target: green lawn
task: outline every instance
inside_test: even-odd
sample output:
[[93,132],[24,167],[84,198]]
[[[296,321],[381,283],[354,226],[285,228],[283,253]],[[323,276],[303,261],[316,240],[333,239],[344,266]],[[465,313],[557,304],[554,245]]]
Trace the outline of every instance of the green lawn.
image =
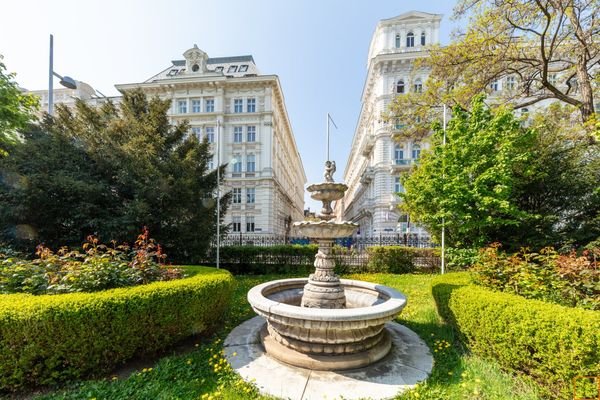
[[[239,379],[221,356],[222,341],[230,330],[241,322],[255,315],[246,300],[246,293],[252,286],[281,276],[259,276],[255,277],[237,277],[238,287],[222,329],[210,339],[200,339],[183,354],[164,357],[152,365],[148,365],[122,377],[110,376],[104,379],[79,383],[54,393],[36,397],[36,399],[137,399],[141,400],[168,399],[271,399],[257,393],[255,388]],[[435,359],[434,368],[430,380],[396,399],[496,399],[500,400],[521,399],[540,399],[533,384],[522,377],[505,373],[493,362],[468,354],[454,336],[452,330],[441,322],[436,311],[430,288],[432,275],[420,275],[359,274],[350,278],[375,282],[394,287],[407,295],[409,303],[397,320],[416,332],[429,344]]]

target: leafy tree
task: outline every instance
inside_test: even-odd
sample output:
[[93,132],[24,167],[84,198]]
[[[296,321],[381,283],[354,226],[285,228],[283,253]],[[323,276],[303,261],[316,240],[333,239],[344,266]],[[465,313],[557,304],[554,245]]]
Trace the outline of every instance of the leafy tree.
[[[16,177],[13,181],[28,183],[15,185],[4,184],[1,198],[5,237],[14,239],[15,226],[27,226],[38,235],[36,239],[50,245],[79,244],[87,234],[95,233],[104,241],[112,240],[124,241],[133,239],[143,226],[147,226],[155,239],[163,245],[173,261],[195,262],[202,256],[216,232],[216,170],[208,171],[210,145],[189,134],[188,122],[172,125],[167,115],[170,102],[156,98],[148,99],[140,90],[124,93],[119,107],[110,102],[96,108],[78,100],[74,111],[61,105],[57,107],[57,117],[45,119],[41,131],[30,134],[23,144],[17,144],[14,151],[3,164],[3,169]],[[225,215],[229,198],[228,194],[222,198],[221,215]]]
[[451,44],[445,47],[431,46],[430,57],[423,57],[416,64],[416,70],[427,69],[430,73],[423,93],[413,93],[397,97],[391,108],[390,118],[397,118],[411,126],[404,133],[408,135],[428,134],[429,125],[437,112],[429,107],[444,104],[452,106],[458,105],[466,109],[473,98],[482,92],[491,91],[496,81],[505,78],[503,90],[494,94],[495,98],[491,103],[502,104],[509,103],[516,108],[526,107],[544,100],[551,99],[573,106],[591,132],[591,139],[596,140],[600,131],[597,116],[594,112],[594,102],[599,90],[600,62],[600,1],[594,0],[460,0],[455,9],[455,18],[469,17],[466,30],[459,31]]
[[433,236],[438,238],[444,218],[449,246],[457,247],[468,246],[480,246],[496,238],[491,235],[502,230],[514,228],[528,215],[512,201],[517,170],[525,170],[531,157],[528,152],[529,144],[532,140],[532,132],[521,127],[519,121],[514,118],[509,110],[501,110],[493,114],[485,105],[482,96],[474,100],[471,112],[467,112],[458,107],[454,108],[454,118],[450,121],[446,134],[446,145],[442,147],[443,131],[439,124],[434,127],[431,151],[423,153],[419,163],[410,174],[401,178],[406,191],[400,194],[403,200],[402,206],[412,219],[424,225]]
[[529,123],[536,134],[531,153],[531,169],[526,173],[518,172],[518,181],[515,187],[515,200],[519,208],[526,211],[535,218],[523,222],[518,230],[513,232],[512,242],[525,244],[538,248],[545,246],[569,246],[575,244],[585,244],[600,237],[600,163],[600,147],[598,143],[590,144],[579,128],[578,124],[572,124],[569,118],[570,110],[555,103],[546,111],[533,115]]
[[409,174],[402,177],[405,193],[400,194],[404,201],[401,206],[417,221],[423,224],[438,240],[444,219],[449,245],[457,247],[477,247],[496,241],[503,243],[506,248],[516,249],[524,245],[538,247],[565,244],[584,244],[600,235],[600,165],[597,145],[590,146],[585,137],[574,127],[571,132],[565,128],[564,117],[569,111],[556,106],[547,114],[535,116],[530,127],[524,127],[523,122],[515,118],[509,109],[503,108],[493,111],[485,105],[483,97],[475,97],[470,113],[457,106],[446,131],[446,145],[442,144],[444,131],[439,124],[434,126],[431,151],[425,151],[419,163]]
[[6,155],[7,146],[15,140],[17,130],[24,128],[28,122],[34,118],[33,114],[38,107],[38,102],[37,98],[22,91],[14,80],[14,74],[10,73],[6,73],[6,68],[2,61],[3,57],[0,54],[0,157]]

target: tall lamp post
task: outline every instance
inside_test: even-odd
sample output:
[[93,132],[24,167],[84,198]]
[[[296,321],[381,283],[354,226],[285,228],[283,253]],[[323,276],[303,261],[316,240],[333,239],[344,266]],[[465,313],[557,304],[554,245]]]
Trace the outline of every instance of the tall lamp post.
[[220,150],[219,146],[220,136],[220,121],[221,120],[217,119],[217,136],[215,142],[215,151],[217,154],[217,208],[217,239],[216,262],[216,268],[219,269],[220,267]]
[[[447,123],[446,114],[446,106],[444,103],[443,108],[443,148],[444,154],[443,152],[442,175],[442,185],[444,185],[445,173],[445,156],[446,134],[446,127]],[[445,274],[445,216],[442,216],[442,222],[441,245],[441,274]]]
[[76,89],[77,85],[76,81],[72,78],[67,76],[62,76],[53,71],[53,36],[54,35],[50,34],[49,59],[49,79],[48,102],[48,114],[53,115],[54,112],[53,107],[53,81],[54,75],[60,79],[60,84],[67,88],[72,89]]

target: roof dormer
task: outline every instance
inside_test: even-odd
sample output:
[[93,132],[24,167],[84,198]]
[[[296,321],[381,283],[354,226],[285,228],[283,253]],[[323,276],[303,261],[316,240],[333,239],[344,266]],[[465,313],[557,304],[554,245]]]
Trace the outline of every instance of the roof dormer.
[[194,47],[190,49],[183,53],[186,63],[186,72],[191,74],[196,73],[204,73],[208,71],[207,66],[208,55],[204,51],[200,50],[196,44],[194,44]]

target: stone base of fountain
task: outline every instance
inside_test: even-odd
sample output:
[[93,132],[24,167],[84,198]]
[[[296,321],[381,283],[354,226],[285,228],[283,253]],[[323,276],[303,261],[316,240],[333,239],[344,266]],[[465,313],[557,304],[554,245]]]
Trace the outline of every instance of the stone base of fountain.
[[243,323],[233,330],[224,342],[225,357],[236,372],[245,380],[254,384],[263,394],[291,400],[351,399],[391,399],[414,386],[428,377],[433,366],[433,358],[426,344],[411,330],[399,324],[392,322],[385,325],[392,347],[384,358],[365,367],[341,371],[325,371],[296,367],[276,359],[267,354],[261,338],[265,331],[266,323],[265,319],[257,316]]

